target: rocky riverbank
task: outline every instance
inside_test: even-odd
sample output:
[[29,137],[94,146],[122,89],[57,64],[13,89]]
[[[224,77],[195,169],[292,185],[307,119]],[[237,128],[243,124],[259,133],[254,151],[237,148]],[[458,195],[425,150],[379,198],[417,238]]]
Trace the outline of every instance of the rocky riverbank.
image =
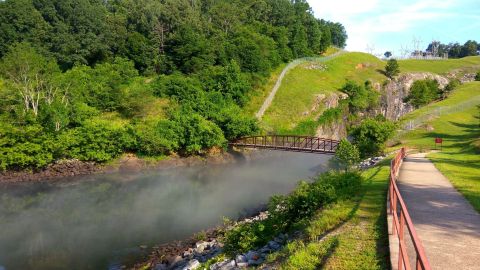
[[[248,223],[266,219],[269,213],[265,211],[251,217],[243,219],[233,224],[226,227],[220,227],[207,231],[202,234],[203,240],[198,240],[198,236],[183,241],[179,241],[154,247],[148,261],[137,264],[132,269],[177,270],[191,270],[200,268],[203,263],[222,254],[223,248],[222,238],[225,231],[231,229],[232,227],[242,223]],[[249,250],[248,252],[229,258],[222,257],[214,263],[210,265],[209,270],[230,270],[251,267],[257,267],[263,264],[267,255],[273,252],[280,250],[290,237],[286,234],[279,234],[264,246],[256,250]]]
[[95,174],[122,172],[134,172],[149,169],[166,169],[178,167],[198,166],[207,165],[215,165],[235,162],[238,157],[248,159],[252,157],[246,157],[252,152],[228,152],[217,149],[213,149],[203,156],[197,156],[181,157],[177,155],[172,155],[162,160],[156,161],[152,161],[141,158],[133,154],[126,154],[114,162],[106,165],[93,162],[87,162],[74,159],[68,160],[60,160],[53,163],[42,169],[34,170],[10,171],[0,172],[0,183],[33,182],[63,180],[67,177]]

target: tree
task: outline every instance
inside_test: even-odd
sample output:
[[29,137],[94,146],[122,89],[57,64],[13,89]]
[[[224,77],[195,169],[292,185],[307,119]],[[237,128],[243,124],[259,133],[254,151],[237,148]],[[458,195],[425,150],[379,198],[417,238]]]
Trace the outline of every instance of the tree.
[[472,40],[468,40],[462,47],[460,51],[460,57],[473,56],[474,56],[478,55],[477,50],[478,44],[477,42]]
[[361,158],[366,158],[382,153],[385,147],[385,144],[387,141],[393,134],[395,130],[395,126],[394,123],[383,118],[368,118],[363,121],[358,125],[353,128],[350,134],[353,138],[354,143],[358,148],[361,154]]
[[389,51],[386,51],[384,54],[384,55],[386,58],[390,58],[392,55],[393,54]]
[[40,103],[46,99],[53,98],[52,95],[55,95],[51,82],[54,75],[59,73],[58,66],[54,60],[48,59],[37,53],[35,49],[28,43],[19,43],[9,49],[10,50],[3,58],[0,64],[0,73],[10,80],[12,86],[17,92],[26,113],[31,111],[35,117],[38,116]]
[[360,161],[360,153],[356,145],[354,145],[347,140],[343,139],[344,140],[341,140],[336,150],[335,155],[335,160],[344,168],[346,172],[354,165]]
[[479,70],[476,74],[475,79],[476,81],[480,81],[480,72]]
[[366,81],[364,85],[357,84],[354,81],[348,80],[344,86],[339,90],[348,95],[348,99],[346,100],[348,103],[350,112],[364,111],[376,105],[378,100],[379,93],[372,88],[370,81]]
[[[412,85],[410,89],[409,95],[406,97],[405,101],[409,103],[418,108],[418,107],[426,105],[440,97],[441,93],[437,80],[426,79],[428,80],[421,80],[415,81]],[[453,88],[453,85],[449,86]]]
[[295,26],[293,32],[292,49],[293,53],[296,58],[308,56],[312,54],[312,53],[308,46],[308,38],[305,27],[299,21]]
[[340,48],[344,48],[346,45],[346,41],[348,37],[345,29],[343,25],[339,23],[328,22],[327,24],[329,28],[331,35],[332,44]]
[[392,79],[400,73],[399,65],[396,59],[392,59],[388,60],[387,64],[385,67],[385,75],[391,79]]

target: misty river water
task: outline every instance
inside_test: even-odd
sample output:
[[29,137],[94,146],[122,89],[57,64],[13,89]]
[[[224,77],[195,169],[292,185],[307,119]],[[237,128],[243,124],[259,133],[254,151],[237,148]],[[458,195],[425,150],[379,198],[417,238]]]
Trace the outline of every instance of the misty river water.
[[328,168],[329,156],[314,154],[283,152],[266,152],[265,156],[248,161],[242,159],[230,164],[187,167],[131,173],[121,173],[86,176],[52,182],[0,184],[0,270],[29,269],[115,269],[127,256],[137,253],[140,245],[154,245],[187,238],[196,232],[221,224],[223,217],[237,218],[267,202],[270,195],[289,193],[300,179],[307,179]]

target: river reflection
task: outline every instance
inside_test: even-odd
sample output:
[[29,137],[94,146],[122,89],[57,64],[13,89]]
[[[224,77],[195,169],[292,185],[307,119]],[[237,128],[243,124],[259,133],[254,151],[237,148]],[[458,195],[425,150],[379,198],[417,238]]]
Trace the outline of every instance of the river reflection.
[[267,152],[267,156],[250,161],[241,160],[233,164],[177,168],[166,170],[153,170],[141,173],[97,175],[46,183],[10,184],[0,185],[0,269],[107,269],[112,260],[139,250],[137,246],[156,244],[186,238],[196,232],[222,223],[222,217],[236,218],[266,202],[271,195],[288,193],[300,179],[307,179],[327,169],[329,156],[313,154],[282,152]]

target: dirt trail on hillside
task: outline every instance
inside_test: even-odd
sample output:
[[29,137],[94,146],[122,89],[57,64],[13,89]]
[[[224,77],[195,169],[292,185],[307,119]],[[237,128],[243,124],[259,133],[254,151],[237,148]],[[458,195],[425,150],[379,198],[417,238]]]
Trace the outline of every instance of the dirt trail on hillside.
[[300,64],[310,61],[324,62],[333,58],[345,52],[344,50],[339,50],[339,51],[329,56],[324,57],[312,58],[300,58],[292,61],[283,69],[274,86],[270,93],[256,114],[257,119],[261,119],[266,111],[270,106],[277,92],[281,86],[283,79],[288,72],[288,71],[294,68]]

